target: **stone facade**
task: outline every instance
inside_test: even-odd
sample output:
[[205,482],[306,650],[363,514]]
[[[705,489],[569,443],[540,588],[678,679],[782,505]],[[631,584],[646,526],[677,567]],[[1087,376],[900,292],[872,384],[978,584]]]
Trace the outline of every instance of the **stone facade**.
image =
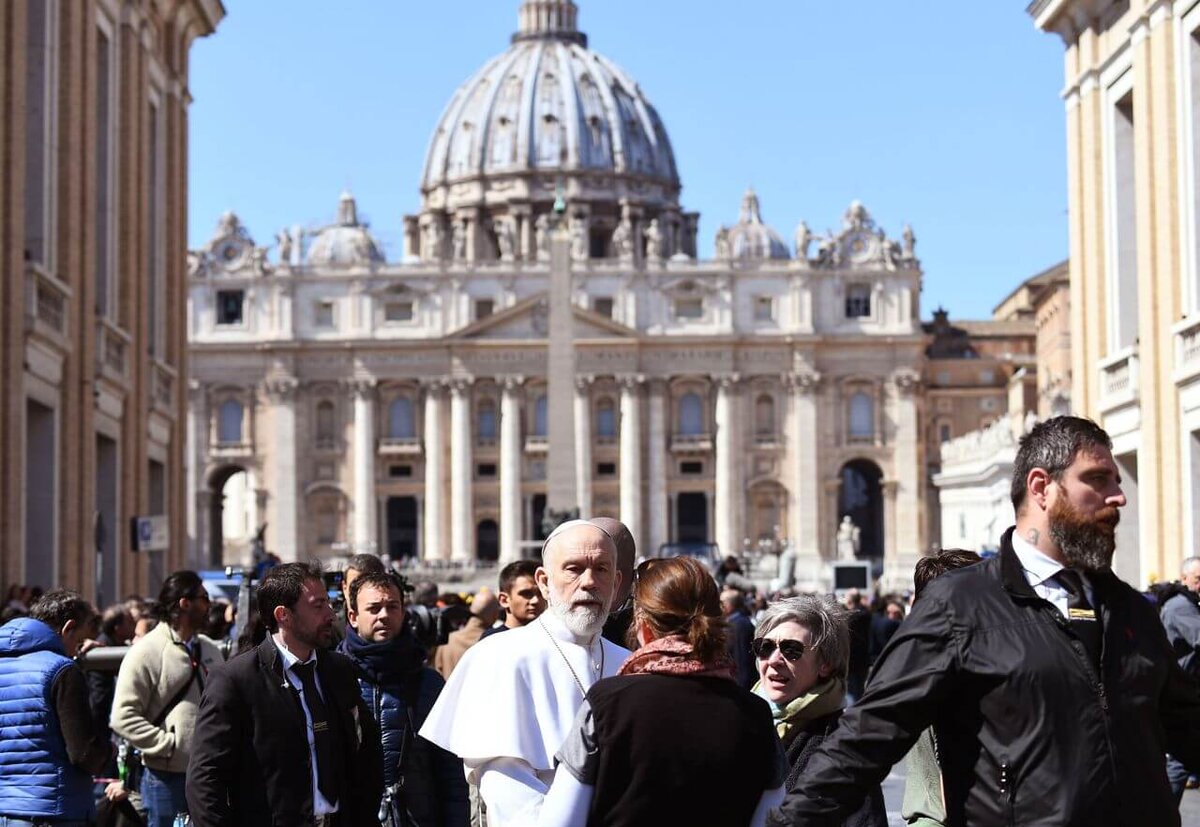
[[[96,602],[110,602],[131,592],[155,591],[164,572],[183,562],[185,537],[184,452],[186,337],[184,327],[167,321],[185,318],[184,264],[186,257],[188,54],[193,39],[213,32],[225,13],[219,0],[12,0],[0,4],[0,160],[0,307],[5,317],[0,327],[0,443],[5,466],[0,478],[0,578],[6,583],[73,586]],[[128,521],[135,515],[165,515],[173,544],[167,553],[132,554]]]
[[1058,34],[1065,44],[1065,104],[1067,124],[1070,233],[1070,327],[1072,331],[1072,408],[1099,421],[1110,432],[1128,501],[1119,529],[1115,569],[1136,585],[1176,575],[1182,558],[1200,552],[1200,239],[1200,141],[1196,138],[1200,119],[1200,9],[1195,3],[1160,0],[1039,0],[1028,7],[1039,29]]
[[554,277],[568,278],[574,348],[574,482],[581,514],[618,516],[630,525],[643,552],[671,542],[714,542],[723,553],[758,544],[794,549],[802,582],[822,581],[841,515],[849,510],[863,527],[863,553],[876,559],[890,583],[905,583],[926,543],[924,333],[919,322],[920,267],[911,229],[891,239],[859,202],[848,207],[838,232],[817,238],[802,221],[790,246],[765,224],[757,195],[746,193],[738,222],[717,231],[714,260],[697,259],[696,216],[679,205],[680,185],[666,131],[638,86],[620,68],[588,49],[568,0],[524,2],[514,44],[457,91],[435,131],[422,180],[422,210],[405,219],[405,250],[399,261],[387,261],[346,194],[330,226],[279,232],[273,256],[231,215],[223,217],[211,241],[190,257],[188,334],[192,361],[189,489],[194,562],[242,559],[254,526],[268,524],[267,546],[288,559],[374,549],[395,556],[466,563],[521,556],[540,538],[551,473],[547,346]]

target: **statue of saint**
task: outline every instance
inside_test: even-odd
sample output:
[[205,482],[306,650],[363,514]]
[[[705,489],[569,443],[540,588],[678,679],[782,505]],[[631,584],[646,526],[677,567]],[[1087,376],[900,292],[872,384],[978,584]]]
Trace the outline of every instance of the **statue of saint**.
[[810,229],[804,221],[800,221],[795,233],[796,257],[803,262],[809,260],[809,250],[813,237]]
[[494,229],[496,234],[499,257],[503,261],[511,261],[514,257],[515,247],[512,223],[511,219],[499,219],[494,224]]
[[286,228],[277,233],[276,237],[278,244],[279,262],[286,265],[292,262],[293,240],[290,232]]
[[542,214],[537,219],[535,223],[535,229],[537,257],[538,260],[549,260],[550,254],[550,240],[549,235],[551,219],[548,215]]
[[727,260],[731,258],[731,251],[728,228],[723,225],[721,225],[716,233],[714,245],[716,258],[720,260]]
[[850,515],[845,515],[838,529],[836,540],[838,559],[842,561],[855,561],[860,550],[861,538],[861,530],[854,523]]
[[659,222],[657,218],[654,218],[645,231],[646,244],[646,253],[648,259],[660,261],[664,258],[663,252],[663,245],[664,237],[660,228]]
[[467,226],[465,222],[456,222],[454,226],[453,237],[453,256],[455,260],[465,260],[467,257]]
[[623,218],[619,223],[614,232],[612,239],[612,243],[614,251],[621,260],[632,260],[634,253],[632,238],[632,232],[630,226],[629,218]]
[[571,223],[570,231],[571,241],[571,256],[573,260],[580,261],[585,261],[590,257],[589,242],[585,219],[577,219]]
[[903,258],[907,260],[911,260],[915,258],[915,245],[916,241],[914,232],[910,225],[905,224],[902,236],[903,240],[902,249]]

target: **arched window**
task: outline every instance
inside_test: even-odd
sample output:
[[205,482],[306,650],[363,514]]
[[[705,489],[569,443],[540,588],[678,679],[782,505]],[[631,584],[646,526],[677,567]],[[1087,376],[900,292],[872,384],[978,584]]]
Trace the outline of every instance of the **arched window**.
[[598,401],[596,412],[596,435],[600,438],[615,438],[617,434],[617,425],[614,404],[611,399],[605,398]]
[[243,427],[244,411],[241,403],[230,398],[220,405],[218,416],[218,442],[224,444],[240,444],[243,440]]
[[495,401],[489,398],[485,398],[478,403],[476,435],[478,440],[495,440],[497,436],[497,415]]
[[696,436],[704,433],[703,405],[700,396],[692,391],[682,396],[679,402],[679,419],[678,426],[679,434],[683,436]]
[[415,428],[412,399],[406,396],[401,396],[394,399],[389,406],[388,432],[389,438],[400,439],[410,439],[415,437]]
[[316,407],[316,437],[319,444],[332,444],[335,440],[335,407],[333,401],[323,400]]
[[548,432],[548,401],[546,395],[541,395],[536,398],[534,408],[534,417],[533,436],[546,436]]
[[776,432],[775,417],[775,401],[770,395],[762,394],[755,401],[755,432],[757,436],[762,437],[774,436]]
[[872,397],[867,393],[859,391],[853,394],[850,399],[849,406],[849,435],[852,440],[871,439],[874,435],[874,409]]

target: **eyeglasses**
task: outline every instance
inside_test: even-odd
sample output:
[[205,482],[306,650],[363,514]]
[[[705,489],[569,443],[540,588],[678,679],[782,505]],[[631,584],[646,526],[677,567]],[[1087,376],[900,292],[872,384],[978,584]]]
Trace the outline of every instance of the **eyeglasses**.
[[764,638],[755,638],[751,644],[751,648],[756,657],[763,660],[769,659],[777,648],[785,659],[790,662],[794,662],[802,658],[807,648],[803,642],[792,639],[775,640]]

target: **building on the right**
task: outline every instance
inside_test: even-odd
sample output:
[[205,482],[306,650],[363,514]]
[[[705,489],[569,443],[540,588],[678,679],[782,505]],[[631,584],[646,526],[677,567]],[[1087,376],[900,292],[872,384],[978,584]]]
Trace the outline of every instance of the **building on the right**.
[[1128,503],[1118,530],[1118,569],[1138,573],[1139,586],[1153,579],[1174,576],[1183,557],[1200,553],[1200,140],[1200,3],[1188,0],[1038,0],[1026,8],[1040,30],[1059,34],[1065,45],[1065,103],[1068,143],[1070,326],[1072,334],[1072,410],[1095,419],[1112,435]]

